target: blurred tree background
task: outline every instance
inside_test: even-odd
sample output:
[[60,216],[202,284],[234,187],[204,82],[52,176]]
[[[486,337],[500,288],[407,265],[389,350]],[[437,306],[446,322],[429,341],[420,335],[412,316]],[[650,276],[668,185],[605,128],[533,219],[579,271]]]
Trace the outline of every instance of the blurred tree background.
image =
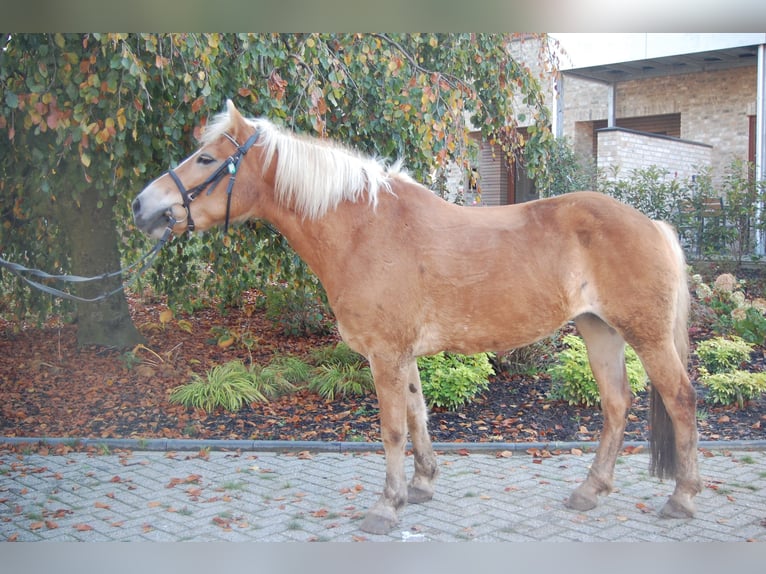
[[[554,141],[539,79],[509,55],[508,45],[518,39],[510,34],[164,34],[0,34],[0,257],[51,272],[92,276],[116,269],[149,248],[152,243],[133,227],[129,203],[147,183],[191,153],[208,117],[222,110],[228,97],[248,116],[265,116],[296,131],[335,140],[388,160],[402,159],[409,173],[429,186],[433,172],[452,162],[467,170],[477,150],[471,128],[502,149],[510,161],[523,146],[526,171],[543,186],[551,182],[546,167]],[[236,305],[242,291],[277,281],[298,289],[321,291],[314,277],[281,237],[255,221],[230,229],[226,238],[220,229],[200,236],[174,238],[139,285],[167,298],[170,306],[191,310],[215,300],[221,305]],[[0,276],[0,314],[18,325],[27,320],[42,323],[53,314],[78,321],[78,343],[125,347],[136,344],[141,338],[131,321],[126,297],[120,294],[100,303],[72,303],[32,290],[5,271]],[[524,139],[517,130],[516,107],[533,110],[532,124]],[[91,297],[120,284],[115,281],[78,287],[77,294]]]

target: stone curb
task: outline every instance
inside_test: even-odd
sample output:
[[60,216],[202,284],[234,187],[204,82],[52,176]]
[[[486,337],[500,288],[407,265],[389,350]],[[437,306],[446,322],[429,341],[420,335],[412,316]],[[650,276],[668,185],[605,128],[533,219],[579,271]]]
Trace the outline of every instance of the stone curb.
[[[0,437],[0,447],[4,444],[16,445],[33,444],[56,445],[63,444],[143,451],[192,451],[206,449],[220,451],[298,452],[302,451],[340,453],[378,452],[383,450],[383,444],[379,442],[303,441],[268,440],[218,440],[172,439],[131,439],[55,437]],[[576,449],[588,452],[596,449],[598,442],[590,441],[555,442],[533,442],[511,443],[502,442],[470,443],[433,443],[434,450],[441,452],[491,452],[500,451],[523,452],[530,450],[566,451]],[[710,450],[766,450],[766,440],[733,440],[729,441],[699,441],[698,448]],[[622,446],[629,448],[649,448],[649,443],[645,441],[625,441]],[[409,442],[407,448],[412,448]]]

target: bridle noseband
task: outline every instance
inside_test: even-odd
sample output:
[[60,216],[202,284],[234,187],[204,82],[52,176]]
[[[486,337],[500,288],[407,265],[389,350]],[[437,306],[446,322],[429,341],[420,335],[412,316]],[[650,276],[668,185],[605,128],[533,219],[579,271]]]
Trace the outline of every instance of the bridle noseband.
[[[221,180],[228,174],[230,178],[227,188],[227,200],[224,233],[228,231],[230,215],[231,195],[239,165],[243,157],[256,142],[260,131],[257,129],[242,146],[228,133],[222,134],[237,148],[234,154],[228,157],[211,175],[200,184],[191,189],[187,190],[173,169],[168,170],[168,174],[175,183],[181,194],[186,215],[187,229],[190,233],[194,231],[195,225],[190,213],[190,203],[206,188],[209,195]],[[172,212],[168,210],[167,214],[171,226],[182,222],[172,217]]]

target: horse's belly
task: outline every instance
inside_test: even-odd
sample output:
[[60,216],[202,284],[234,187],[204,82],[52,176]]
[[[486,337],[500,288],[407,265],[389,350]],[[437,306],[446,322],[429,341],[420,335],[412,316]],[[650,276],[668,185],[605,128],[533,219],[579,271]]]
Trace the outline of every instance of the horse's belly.
[[471,354],[488,351],[500,352],[529,345],[553,332],[566,322],[565,318],[539,317],[535,320],[523,322],[510,319],[506,322],[498,322],[496,318],[492,320],[465,320],[444,324],[425,324],[421,330],[420,336],[414,347],[414,354],[419,356],[432,354],[442,351],[447,351],[465,354]]

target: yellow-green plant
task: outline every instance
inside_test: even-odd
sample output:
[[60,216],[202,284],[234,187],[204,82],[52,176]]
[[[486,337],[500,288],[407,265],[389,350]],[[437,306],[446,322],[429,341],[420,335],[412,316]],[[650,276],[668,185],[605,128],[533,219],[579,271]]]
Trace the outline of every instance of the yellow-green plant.
[[336,344],[324,346],[313,350],[310,354],[310,359],[314,365],[329,364],[351,364],[362,363],[366,360],[362,355],[352,350],[346,343],[342,341]]
[[481,353],[467,356],[459,354],[442,352],[435,355],[417,358],[423,393],[427,404],[432,407],[442,407],[451,410],[456,410],[464,404],[469,402],[480,392],[487,389],[489,385],[489,376],[495,373],[490,361],[491,353]]
[[766,391],[766,373],[760,372],[749,372],[738,368],[748,361],[754,345],[735,335],[729,338],[717,337],[700,342],[697,346],[696,353],[701,363],[699,370],[699,381],[708,391],[706,401],[713,404],[732,405],[736,404],[740,409],[747,402],[758,397]]
[[211,412],[220,407],[234,413],[244,406],[256,402],[267,402],[271,398],[292,388],[291,384],[283,377],[276,376],[272,373],[263,374],[264,369],[256,365],[248,369],[241,361],[235,360],[211,368],[204,377],[194,373],[189,383],[173,388],[169,398],[170,402],[181,404],[187,407],[198,408]]
[[338,396],[361,396],[374,391],[373,377],[369,368],[359,363],[353,364],[340,364],[336,363],[320,365],[314,372],[309,383],[309,388],[329,400],[333,400]]
[[766,391],[766,372],[755,373],[741,370],[734,370],[725,372],[711,374],[705,371],[700,373],[700,381],[708,390],[707,402],[725,405],[737,405],[740,409],[749,401],[757,398]]
[[733,371],[749,360],[753,345],[749,343],[737,336],[731,336],[727,338],[723,337],[716,337],[702,341],[697,345],[696,353],[705,369],[709,372],[714,373],[723,373]]
[[[573,335],[567,335],[562,339],[566,347],[556,355],[556,363],[547,370],[553,382],[553,386],[549,394],[550,398],[567,401],[571,405],[593,406],[600,403],[600,394],[588,360],[587,351],[584,341],[580,337]],[[626,346],[625,352],[626,368],[630,387],[634,395],[644,390],[646,386],[646,373],[636,353],[630,346]]]

